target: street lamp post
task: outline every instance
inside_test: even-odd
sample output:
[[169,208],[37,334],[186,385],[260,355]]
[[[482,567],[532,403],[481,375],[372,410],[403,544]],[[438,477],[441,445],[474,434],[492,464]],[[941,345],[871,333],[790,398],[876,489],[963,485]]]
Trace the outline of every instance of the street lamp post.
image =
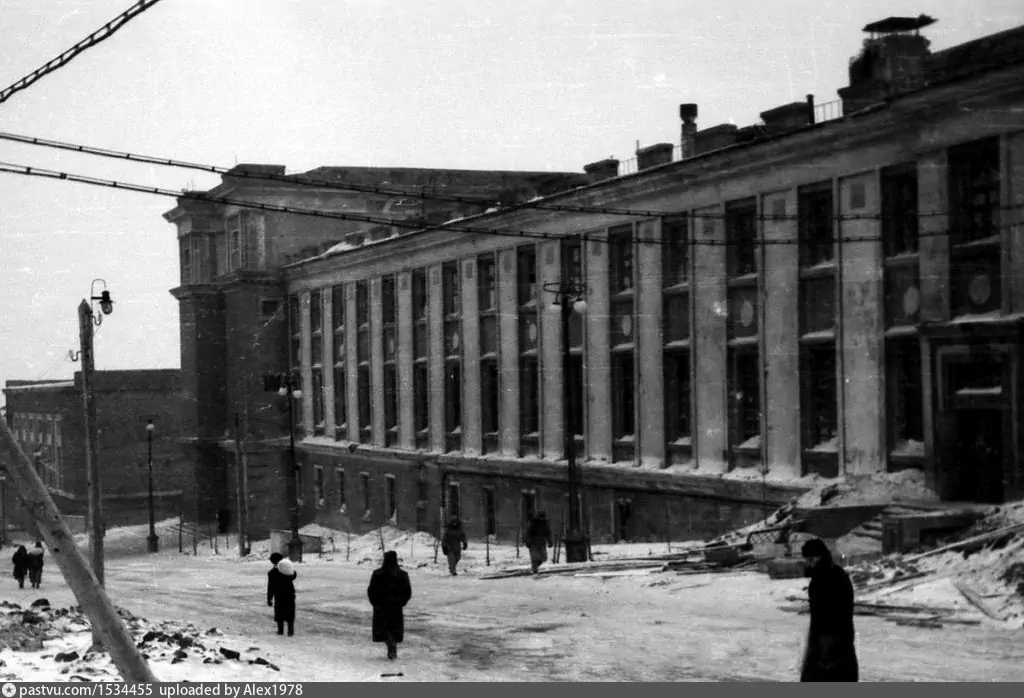
[[158,552],[159,546],[159,539],[156,533],[155,526],[155,514],[153,480],[153,434],[156,427],[150,419],[146,427],[148,443],[148,498],[149,520],[149,534],[147,537],[147,548],[149,553],[154,553]]
[[581,480],[577,461],[575,435],[572,426],[572,418],[582,407],[575,404],[576,388],[571,362],[570,339],[570,321],[573,310],[582,315],[586,311],[585,286],[572,282],[544,284],[545,290],[556,295],[556,301],[561,317],[563,392],[564,415],[563,422],[564,448],[567,465],[567,475],[569,495],[569,529],[564,540],[566,561],[570,563],[588,561],[588,543],[582,522],[582,513],[580,505]]
[[289,456],[290,474],[286,481],[287,485],[287,498],[289,503],[290,515],[291,538],[288,543],[288,551],[289,559],[295,562],[301,562],[303,545],[299,534],[300,494],[298,488],[298,469],[295,444],[294,400],[302,398],[301,390],[294,388],[292,374],[284,373],[265,377],[265,389],[276,389],[279,395],[288,399],[287,411],[288,415],[289,449]]

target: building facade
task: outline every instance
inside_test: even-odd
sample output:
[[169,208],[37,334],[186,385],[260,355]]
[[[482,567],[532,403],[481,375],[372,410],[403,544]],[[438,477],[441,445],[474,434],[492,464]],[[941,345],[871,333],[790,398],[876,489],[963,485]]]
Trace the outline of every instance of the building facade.
[[[137,371],[96,371],[94,376],[100,472],[105,525],[144,524],[148,519],[149,438],[145,426],[153,420],[153,467],[155,510],[159,518],[176,517],[195,500],[193,465],[185,460],[176,442],[181,433],[182,399],[179,370],[141,370]],[[5,391],[7,421],[25,454],[30,457],[55,503],[64,515],[84,516],[87,509],[88,487],[81,373],[77,372],[72,381],[7,381]],[[4,494],[4,520],[10,524],[19,523],[21,516],[13,483],[7,481]]]
[[[538,508],[559,524],[566,511],[565,429],[571,429],[583,461],[584,520],[593,540],[705,537],[754,520],[802,490],[795,481],[806,475],[862,475],[916,467],[946,500],[999,501],[1024,495],[1021,461],[1021,319],[1024,315],[1024,109],[1024,27],[932,53],[920,31],[928,21],[892,18],[865,28],[870,33],[830,118],[820,120],[812,103],[787,104],[762,113],[762,123],[742,129],[728,124],[697,130],[695,104],[683,105],[680,145],[659,144],[640,150],[634,168],[610,159],[586,166],[591,184],[458,221],[493,234],[463,233],[437,226],[364,244],[355,240],[290,263],[278,274],[281,316],[274,340],[247,354],[218,330],[204,330],[187,304],[200,293],[239,298],[249,319],[215,321],[237,330],[263,307],[258,295],[227,285],[181,287],[183,354],[226,366],[226,376],[288,370],[301,395],[293,404],[300,497],[282,502],[289,455],[279,420],[289,407],[257,389],[226,389],[277,415],[278,429],[252,433],[245,450],[280,496],[263,487],[264,519],[282,525],[289,504],[299,507],[302,519],[361,531],[388,522],[435,531],[444,515],[460,515],[472,535],[513,540]],[[565,337],[550,289],[570,282],[586,289]],[[226,416],[215,380],[200,382],[215,410],[196,432],[220,433]],[[565,410],[563,365],[571,371],[579,410]],[[297,219],[290,235],[315,229]],[[753,483],[730,475],[734,470],[753,474]]]

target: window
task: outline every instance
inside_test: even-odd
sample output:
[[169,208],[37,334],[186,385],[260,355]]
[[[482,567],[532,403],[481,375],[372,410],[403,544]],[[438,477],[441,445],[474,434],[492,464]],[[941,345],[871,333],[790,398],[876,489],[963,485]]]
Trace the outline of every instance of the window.
[[798,225],[800,265],[804,267],[810,267],[829,262],[834,259],[834,252],[835,235],[833,217],[833,198],[831,181],[802,187],[798,191]]
[[956,245],[982,241],[998,240],[999,230],[998,211],[1000,204],[1000,176],[999,137],[993,137],[953,147],[948,152],[949,196],[950,200],[952,243]]
[[537,268],[536,249],[535,245],[524,245],[517,249],[518,297],[518,332],[520,411],[519,416],[520,456],[535,455],[539,454],[540,397],[539,330]]
[[458,266],[455,262],[444,264],[442,268],[442,290],[444,317],[444,363],[445,367],[444,382],[444,409],[446,440],[445,451],[461,451],[461,403],[462,391],[461,354],[462,350],[461,321],[461,291]]
[[837,411],[837,368],[834,342],[806,343],[802,349],[804,364],[800,372],[806,379],[804,402],[804,411],[805,449],[826,453],[837,453],[838,416]]
[[[289,297],[289,324],[291,340],[290,345],[291,385],[293,391],[302,391],[302,346],[301,299],[297,294]],[[286,398],[292,401],[293,419],[292,428],[300,434],[304,427],[304,420],[302,412],[303,400],[295,398],[292,394]]]
[[633,232],[632,224],[618,227],[609,231],[609,242],[611,281],[611,287],[610,291],[613,295],[619,293],[626,293],[632,291],[634,284],[634,265]]
[[730,418],[730,447],[752,452],[760,448],[760,377],[759,352],[755,346],[729,349],[728,380]]
[[881,227],[885,253],[889,257],[917,252],[919,241],[918,188],[917,166],[914,162],[885,168],[881,172]]
[[385,520],[397,524],[397,495],[396,480],[395,476],[390,474],[385,476]]
[[497,536],[497,516],[495,492],[492,488],[488,488],[484,490],[484,510],[486,526],[486,531],[485,535],[490,536]]
[[335,468],[335,476],[337,488],[337,506],[340,513],[345,515],[347,508],[345,470],[342,468]]
[[394,446],[398,440],[398,414],[397,353],[396,318],[397,314],[395,286],[395,277],[391,275],[382,278],[382,321],[383,347],[384,351],[383,362],[385,429],[385,445]]
[[370,485],[370,477],[368,473],[360,473],[359,478],[362,497],[362,503],[364,511],[363,519],[368,521],[372,516],[371,502]]
[[326,499],[324,475],[324,470],[322,465],[314,465],[314,476],[316,492],[317,504],[318,507],[322,507],[326,505]]
[[756,255],[757,243],[757,209],[756,200],[752,198],[726,204],[725,230],[727,245],[727,276],[731,279],[757,273]]
[[691,394],[690,389],[691,381],[689,351],[685,349],[671,349],[664,352],[666,434],[669,445],[670,456],[674,451],[691,447]]
[[483,312],[497,310],[497,287],[496,264],[494,256],[489,254],[480,257],[478,261],[478,288],[479,310]]
[[613,436],[617,439],[632,439],[635,433],[635,403],[634,364],[632,352],[613,353],[611,360],[612,398],[613,408]]
[[334,341],[334,363],[333,367],[334,387],[334,394],[333,399],[335,419],[335,438],[340,440],[347,437],[347,348],[345,340],[346,334],[345,320],[346,316],[346,300],[345,287],[340,285],[332,287],[332,322]]
[[356,281],[357,361],[358,428],[359,438],[360,443],[370,443],[372,439],[372,397],[371,374],[370,317],[367,281]]
[[314,289],[311,294],[310,309],[311,343],[311,354],[312,364],[311,368],[314,435],[323,435],[325,431],[325,400],[323,380],[323,318],[322,293],[320,289]]
[[500,395],[498,366],[496,360],[481,361],[481,392],[482,428],[484,440],[484,452],[496,452],[498,447],[499,419],[499,399]]
[[448,485],[447,497],[448,513],[449,518],[455,517],[461,519],[461,511],[460,488],[458,483],[450,482]]
[[689,251],[688,218],[686,213],[662,218],[662,234],[663,286],[674,286],[687,283],[689,279]]
[[481,424],[483,435],[482,442],[484,454],[498,451],[499,413],[499,391],[498,350],[499,336],[497,305],[497,288],[496,261],[493,254],[479,256],[477,265],[478,275],[480,354]]
[[890,435],[890,449],[905,455],[923,455],[923,387],[921,357],[921,351],[918,338],[916,337],[890,338],[886,340],[886,364],[888,368],[888,394]]
[[[585,375],[583,361],[584,338],[583,317],[574,311],[570,316],[569,338],[570,354],[569,379],[572,392],[571,403],[575,408],[568,411],[568,425],[579,442],[585,436]],[[563,241],[563,278],[573,285],[583,287],[585,280],[585,268],[582,239],[578,238],[568,238]]]
[[420,268],[412,271],[413,360],[413,391],[415,439],[417,448],[425,448],[429,442],[429,395],[428,362],[429,349],[428,336],[428,290],[426,269]]
[[518,275],[518,305],[523,306],[536,305],[537,296],[537,272],[536,249],[534,245],[520,247],[517,253]]

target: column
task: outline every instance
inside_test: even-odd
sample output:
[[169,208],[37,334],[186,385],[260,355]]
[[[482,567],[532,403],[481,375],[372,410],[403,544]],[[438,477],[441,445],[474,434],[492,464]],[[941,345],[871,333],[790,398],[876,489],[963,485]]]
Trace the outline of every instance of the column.
[[778,474],[798,477],[802,474],[800,452],[800,434],[799,313],[798,298],[799,276],[799,250],[797,242],[797,200],[796,189],[764,196],[762,201],[764,241],[765,320],[761,330],[764,336],[765,394],[765,416],[768,464],[771,471]]
[[727,345],[726,256],[724,241],[723,207],[718,206],[697,211],[694,229],[694,320],[691,333],[696,377],[693,387],[697,441],[695,455],[698,469],[707,472],[726,472],[728,465]]
[[407,271],[398,274],[397,307],[397,353],[398,393],[399,446],[404,449],[415,450],[413,382],[413,336],[411,272]]
[[840,279],[842,298],[840,310],[841,334],[840,360],[841,376],[839,414],[842,425],[843,442],[841,472],[852,475],[868,475],[886,464],[884,416],[885,410],[883,367],[884,331],[882,320],[883,287],[882,282],[883,258],[880,220],[880,189],[878,172],[873,172],[842,179],[839,184],[840,228],[841,242],[839,252],[841,256]]
[[371,412],[372,442],[376,447],[386,447],[383,366],[382,285],[381,276],[369,280],[370,327],[371,377]]
[[942,322],[950,319],[950,252],[948,231],[949,221],[948,211],[949,205],[946,152],[939,151],[925,154],[918,159],[919,212],[920,216],[919,272],[922,299],[919,317],[921,322]]
[[311,298],[311,292],[304,292],[301,296],[300,308],[301,346],[301,378],[302,384],[301,395],[303,430],[305,436],[312,436],[314,432],[312,377],[311,362],[312,357],[311,334],[311,318],[310,314]]
[[665,466],[665,413],[662,322],[663,313],[661,219],[642,221],[637,227],[639,242],[637,249],[638,280],[635,315],[638,319],[634,356],[638,372],[637,423],[638,452],[641,464]]
[[438,264],[428,267],[428,284],[429,362],[429,379],[430,443],[433,450],[443,453],[446,447],[444,413],[444,360],[443,307],[442,265]]
[[519,452],[520,425],[518,309],[518,268],[517,247],[498,252],[498,280],[499,344],[499,373],[500,387],[499,427],[501,434],[500,452],[507,457],[517,457]]
[[1008,207],[1001,213],[1005,218],[1005,227],[1003,232],[1005,243],[1003,248],[1009,252],[1004,257],[1004,267],[1002,275],[1002,282],[1010,286],[1008,312],[1017,314],[1024,313],[1024,132],[1018,132],[1006,136],[1003,151],[1005,164],[1003,168],[1005,185],[1003,190],[1005,194],[1004,201]]
[[584,352],[584,399],[586,403],[586,450],[588,459],[611,462],[613,437],[610,362],[610,314],[608,245],[604,239],[595,239],[592,235],[584,244],[586,262],[584,271],[587,283]]
[[538,248],[538,276],[540,288],[538,292],[538,320],[541,326],[540,361],[541,378],[540,383],[540,400],[542,405],[541,434],[541,451],[545,459],[559,459],[564,457],[564,409],[561,326],[559,313],[552,311],[552,304],[555,299],[554,295],[544,289],[545,285],[561,283],[561,249],[558,242],[543,242]]
[[345,283],[345,295],[347,307],[345,315],[346,327],[345,331],[347,358],[346,362],[348,415],[347,422],[348,440],[354,443],[359,443],[360,439],[359,430],[358,378],[357,329],[356,292],[355,283]]
[[482,450],[481,414],[480,345],[478,278],[475,272],[476,259],[462,261],[461,270],[462,316],[461,320],[463,344],[462,363],[463,382],[462,413],[462,450],[468,454],[480,454]]

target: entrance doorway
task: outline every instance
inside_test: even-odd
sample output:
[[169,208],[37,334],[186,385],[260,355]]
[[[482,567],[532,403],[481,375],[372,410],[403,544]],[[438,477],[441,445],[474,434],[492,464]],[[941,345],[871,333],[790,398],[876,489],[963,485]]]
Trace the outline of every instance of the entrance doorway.
[[954,410],[947,420],[947,424],[950,429],[950,446],[945,468],[946,472],[943,496],[945,500],[984,503],[1001,503],[1005,500],[1004,480],[1005,446],[1004,409],[973,409],[967,408]]
[[631,503],[629,499],[625,498],[618,498],[615,502],[615,541],[624,542],[628,541],[628,527],[631,516]]

